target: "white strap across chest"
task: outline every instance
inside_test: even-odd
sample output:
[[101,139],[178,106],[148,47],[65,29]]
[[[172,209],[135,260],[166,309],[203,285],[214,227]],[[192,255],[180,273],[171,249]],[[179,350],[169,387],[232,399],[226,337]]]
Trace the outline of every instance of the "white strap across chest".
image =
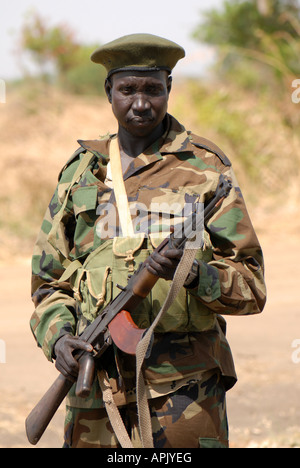
[[109,154],[111,165],[110,163],[111,174],[118,212],[119,214],[120,225],[122,230],[122,237],[130,237],[134,236],[134,231],[131,217],[129,207],[128,200],[123,177],[122,169],[120,152],[119,147],[118,138],[111,139],[110,150]]

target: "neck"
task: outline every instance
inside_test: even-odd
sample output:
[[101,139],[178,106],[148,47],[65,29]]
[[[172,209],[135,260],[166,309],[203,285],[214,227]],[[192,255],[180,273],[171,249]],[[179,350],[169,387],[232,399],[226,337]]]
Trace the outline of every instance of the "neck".
[[149,135],[145,136],[136,136],[128,133],[126,129],[120,126],[119,125],[118,135],[120,147],[121,154],[134,158],[142,153],[152,144],[159,138],[163,135],[164,131],[163,121],[159,126],[155,128],[153,132]]

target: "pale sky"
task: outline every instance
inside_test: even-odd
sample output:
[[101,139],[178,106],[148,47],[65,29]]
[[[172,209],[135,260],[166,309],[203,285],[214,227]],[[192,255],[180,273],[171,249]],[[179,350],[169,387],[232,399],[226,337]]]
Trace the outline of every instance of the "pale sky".
[[9,0],[0,0],[1,9],[0,14],[1,21],[0,34],[0,79],[8,79],[20,76],[19,58],[16,51],[21,29],[26,13],[33,9],[49,21],[50,26],[65,23],[75,30],[79,41],[86,43],[105,43],[127,34],[146,32],[165,37],[178,43],[186,49],[186,58],[177,65],[176,70],[178,74],[190,72],[194,74],[201,73],[206,64],[211,62],[213,55],[212,51],[191,39],[191,33],[200,22],[201,14],[204,10],[223,5],[223,0],[127,0]]

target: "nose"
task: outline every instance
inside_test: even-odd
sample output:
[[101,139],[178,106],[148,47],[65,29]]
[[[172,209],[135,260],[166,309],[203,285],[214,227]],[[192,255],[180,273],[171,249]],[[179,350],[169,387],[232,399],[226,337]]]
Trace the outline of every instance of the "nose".
[[150,110],[151,106],[149,101],[145,95],[143,94],[137,94],[132,105],[132,109],[137,112],[140,113],[144,113]]

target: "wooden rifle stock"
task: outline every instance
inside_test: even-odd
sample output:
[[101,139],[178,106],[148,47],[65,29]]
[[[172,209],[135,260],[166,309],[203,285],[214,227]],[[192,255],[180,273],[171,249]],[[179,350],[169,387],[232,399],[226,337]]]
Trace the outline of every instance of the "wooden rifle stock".
[[[77,352],[75,356],[79,364],[79,372],[76,390],[76,396],[88,397],[94,376],[94,358],[99,358],[111,343],[111,337],[118,348],[129,354],[135,354],[136,347],[146,330],[138,328],[133,321],[129,312],[134,310],[147,296],[159,278],[147,271],[147,259],[133,275],[126,286],[101,313],[84,331],[80,338],[92,345],[95,355],[82,351]],[[60,374],[53,384],[31,412],[26,420],[26,432],[29,442],[34,445],[38,442],[61,403],[71,388],[73,383]],[[221,175],[215,195],[204,210],[204,224],[212,216],[217,208],[228,195],[232,187],[231,182]],[[174,239],[172,235],[166,239],[157,247],[156,251],[162,254],[171,247],[179,248],[184,246],[186,238]]]
[[74,382],[68,381],[61,373],[57,378],[27,418],[25,423],[27,438],[32,445],[36,445],[40,439],[54,415],[67,394],[70,390]]

